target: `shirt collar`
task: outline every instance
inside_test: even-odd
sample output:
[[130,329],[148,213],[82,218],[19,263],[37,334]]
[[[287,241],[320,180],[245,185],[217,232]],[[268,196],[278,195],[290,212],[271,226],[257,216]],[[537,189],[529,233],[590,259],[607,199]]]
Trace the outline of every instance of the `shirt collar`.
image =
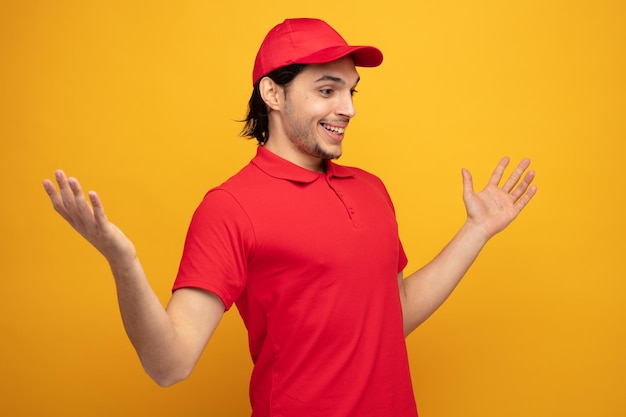
[[301,183],[310,183],[324,175],[337,178],[347,178],[355,176],[353,170],[348,167],[338,165],[329,160],[325,161],[327,169],[325,175],[299,166],[273,153],[262,146],[258,146],[256,155],[251,162],[265,173],[273,177]]

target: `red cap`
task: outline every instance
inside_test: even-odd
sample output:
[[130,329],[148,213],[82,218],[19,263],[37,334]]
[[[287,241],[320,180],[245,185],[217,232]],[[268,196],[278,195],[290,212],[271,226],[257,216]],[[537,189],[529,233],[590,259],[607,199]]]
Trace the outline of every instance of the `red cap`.
[[307,18],[300,18],[296,19],[287,19],[273,28],[266,36],[256,56],[252,79],[254,85],[264,76],[277,69],[292,64],[323,64],[339,59],[347,55],[351,55],[356,66],[367,67],[374,67],[382,64],[383,56],[380,50],[371,46],[349,46],[345,40],[330,26],[322,20]]

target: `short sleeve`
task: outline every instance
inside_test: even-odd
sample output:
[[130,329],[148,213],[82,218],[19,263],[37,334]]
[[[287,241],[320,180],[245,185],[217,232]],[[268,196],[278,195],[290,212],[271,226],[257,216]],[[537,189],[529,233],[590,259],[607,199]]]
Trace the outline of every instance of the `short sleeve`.
[[[395,218],[395,208],[392,200],[383,182],[377,177],[371,174],[370,177],[377,188],[381,190],[383,197],[385,198],[392,210]],[[399,251],[398,264],[398,273],[402,272],[408,264],[408,258],[405,251],[401,241],[398,240]]]
[[399,252],[398,269],[398,273],[402,272],[404,270],[408,263],[408,258],[405,252],[402,244],[400,240],[399,243]]
[[208,192],[194,213],[187,234],[178,273],[172,291],[182,288],[197,288],[212,292],[220,298],[228,310],[240,295],[245,287],[247,279],[247,267],[254,241],[254,235],[250,220],[243,209],[232,195],[223,189],[217,188]]

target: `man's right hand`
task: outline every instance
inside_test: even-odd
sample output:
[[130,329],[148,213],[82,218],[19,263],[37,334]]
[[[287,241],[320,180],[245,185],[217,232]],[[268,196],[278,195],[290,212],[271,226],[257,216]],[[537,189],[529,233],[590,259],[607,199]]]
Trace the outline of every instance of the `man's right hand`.
[[49,197],[55,210],[80,234],[105,256],[113,268],[119,267],[123,268],[136,259],[136,251],[134,246],[118,227],[108,221],[102,204],[96,192],[90,191],[88,195],[91,205],[87,201],[78,180],[72,177],[68,178],[62,170],[56,170],[55,175],[58,188],[49,179],[43,180],[43,186]]

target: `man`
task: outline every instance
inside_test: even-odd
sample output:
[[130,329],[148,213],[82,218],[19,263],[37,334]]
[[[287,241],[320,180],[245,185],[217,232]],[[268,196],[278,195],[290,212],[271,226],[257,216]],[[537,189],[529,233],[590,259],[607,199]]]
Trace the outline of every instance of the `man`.
[[258,51],[253,72],[253,91],[244,134],[260,141],[256,157],[235,176],[208,192],[192,218],[171,300],[165,310],[148,284],[132,243],[107,219],[97,193],[89,192],[90,207],[77,180],[56,171],[59,192],[49,179],[43,182],[55,209],[108,259],[114,276],[124,325],[147,373],[160,385],[167,386],[188,377],[225,311],[235,302],[248,330],[251,354],[255,365],[249,385],[253,416],[377,416],[413,417],[417,415],[404,338],[431,315],[451,293],[487,241],[506,226],[520,213],[536,192],[528,160],[523,160],[502,186],[498,186],[509,159],[501,159],[484,191],[475,194],[470,174],[463,169],[464,200],[468,220],[442,252],[423,268],[405,278],[402,271],[408,263],[400,242],[392,203],[380,179],[359,169],[341,166],[331,161],[341,155],[343,137],[355,112],[352,97],[359,79],[356,66],[377,66],[383,61],[380,50],[367,46],[349,46],[337,32],[320,19],[287,19],[269,32]]

